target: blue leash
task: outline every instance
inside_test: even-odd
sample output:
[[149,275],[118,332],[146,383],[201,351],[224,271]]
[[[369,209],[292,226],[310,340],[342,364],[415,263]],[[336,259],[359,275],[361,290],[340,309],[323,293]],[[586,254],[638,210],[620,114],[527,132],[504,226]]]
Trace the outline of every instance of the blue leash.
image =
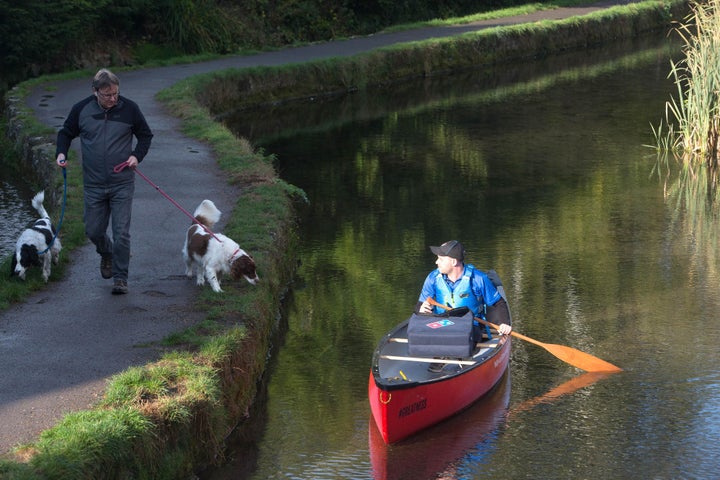
[[63,177],[64,181],[63,198],[61,213],[57,229],[55,234],[52,239],[47,248],[42,251],[37,254],[42,255],[49,251],[56,239],[59,234],[62,224],[66,205],[67,189],[67,179],[66,168],[62,168]]

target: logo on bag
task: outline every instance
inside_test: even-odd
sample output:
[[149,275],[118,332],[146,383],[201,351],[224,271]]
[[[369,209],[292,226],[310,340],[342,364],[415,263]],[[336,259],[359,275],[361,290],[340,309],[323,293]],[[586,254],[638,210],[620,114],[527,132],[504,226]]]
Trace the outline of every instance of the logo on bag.
[[435,329],[453,325],[455,324],[452,321],[447,319],[443,319],[443,320],[432,322],[425,325],[429,327],[430,328]]

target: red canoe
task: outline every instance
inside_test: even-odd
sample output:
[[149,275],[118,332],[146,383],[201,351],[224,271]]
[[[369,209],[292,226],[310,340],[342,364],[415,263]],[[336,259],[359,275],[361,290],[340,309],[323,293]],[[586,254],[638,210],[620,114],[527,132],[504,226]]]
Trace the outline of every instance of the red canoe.
[[[489,392],[499,381],[508,367],[511,343],[510,336],[500,336],[493,330],[492,339],[476,344],[470,355],[441,360],[431,357],[409,355],[408,319],[383,337],[374,353],[369,379],[368,394],[373,418],[384,441],[390,445],[443,420],[466,408]],[[429,371],[430,363],[444,362],[445,366],[440,372]],[[499,281],[491,276],[502,296],[506,293]]]
[[385,443],[373,421],[368,422],[368,440],[373,480],[429,479],[434,478],[454,479],[462,476],[452,471],[467,456],[471,456],[475,464],[485,459],[488,463],[492,455],[496,434],[507,419],[510,393],[510,375],[507,371],[493,390],[459,414],[452,417],[415,435],[406,441],[390,445]]

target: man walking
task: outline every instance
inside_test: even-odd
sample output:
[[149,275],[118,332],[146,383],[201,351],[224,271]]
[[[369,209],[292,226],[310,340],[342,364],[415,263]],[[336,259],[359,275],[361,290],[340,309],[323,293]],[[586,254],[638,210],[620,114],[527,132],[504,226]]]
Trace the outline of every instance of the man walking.
[[[145,157],[149,149],[153,134],[136,102],[119,95],[119,78],[108,69],[100,69],[92,80],[92,94],[74,105],[57,136],[56,161],[61,168],[66,168],[67,154],[73,139],[79,136],[81,141],[84,194],[84,220],[86,236],[92,241],[101,257],[100,270],[103,278],[114,280],[112,294],[126,294],[130,255],[130,227],[135,181],[134,169]],[[108,237],[107,230],[112,217],[112,238]],[[130,168],[114,169],[122,164]],[[133,148],[133,137],[138,140]]]

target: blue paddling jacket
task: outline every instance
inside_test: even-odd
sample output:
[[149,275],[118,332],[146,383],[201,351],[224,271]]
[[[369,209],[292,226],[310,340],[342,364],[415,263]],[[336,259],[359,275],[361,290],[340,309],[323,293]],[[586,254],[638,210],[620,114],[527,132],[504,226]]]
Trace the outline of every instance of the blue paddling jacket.
[[[486,274],[470,264],[466,264],[461,278],[454,282],[450,280],[436,269],[427,276],[423,285],[419,300],[422,304],[428,297],[433,297],[436,301],[451,308],[468,307],[474,315],[485,319],[485,308],[492,306],[502,298],[495,286]],[[434,313],[440,314],[446,311],[438,307],[433,307]]]

